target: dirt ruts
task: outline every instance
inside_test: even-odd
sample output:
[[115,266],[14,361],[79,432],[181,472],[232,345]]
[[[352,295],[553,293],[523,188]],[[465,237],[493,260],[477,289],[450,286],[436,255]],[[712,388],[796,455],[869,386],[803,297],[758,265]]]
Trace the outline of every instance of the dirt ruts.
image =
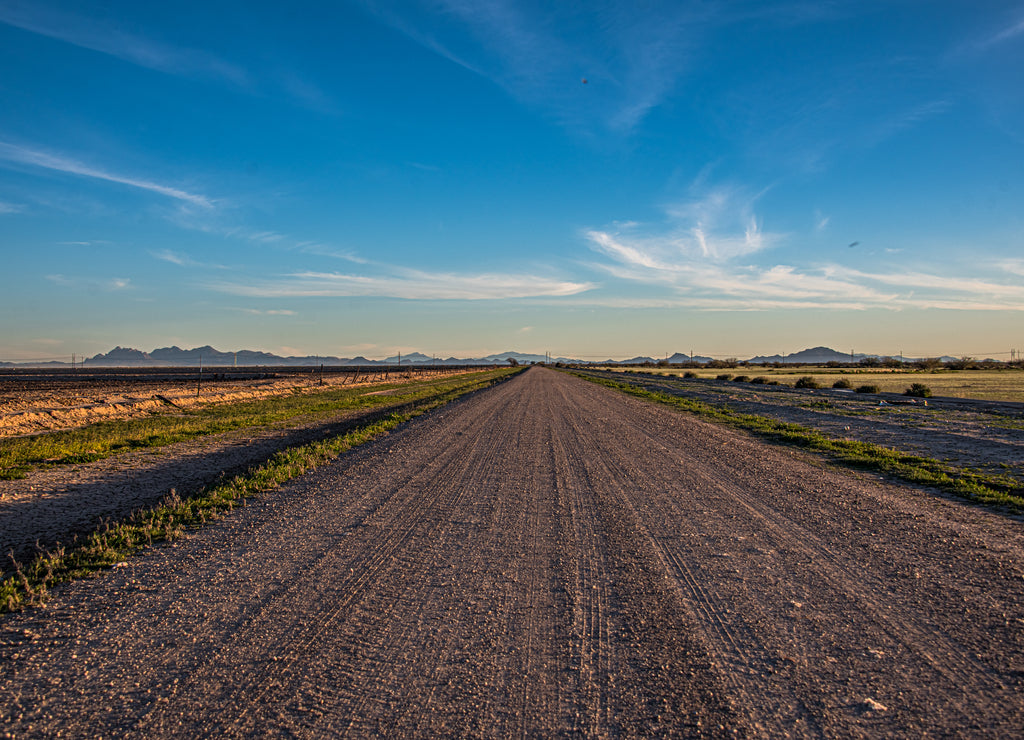
[[0,719],[14,735],[232,736],[589,736],[1008,736],[1024,726],[1024,545],[1020,522],[919,490],[830,469],[813,458],[537,367],[504,384],[417,420],[383,440],[364,446],[170,546],[160,547],[96,579],[64,587],[49,607],[0,619]]

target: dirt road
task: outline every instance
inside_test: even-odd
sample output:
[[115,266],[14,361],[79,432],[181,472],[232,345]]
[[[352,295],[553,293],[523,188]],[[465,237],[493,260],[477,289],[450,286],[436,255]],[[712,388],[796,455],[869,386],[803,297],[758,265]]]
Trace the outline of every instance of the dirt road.
[[540,367],[415,422],[381,441],[364,447],[172,546],[157,549],[97,579],[65,589],[47,608],[0,619],[0,714],[4,730],[18,736],[574,736],[1009,736],[1024,728],[1024,539],[1020,522],[924,492],[832,470],[799,453],[769,445]]

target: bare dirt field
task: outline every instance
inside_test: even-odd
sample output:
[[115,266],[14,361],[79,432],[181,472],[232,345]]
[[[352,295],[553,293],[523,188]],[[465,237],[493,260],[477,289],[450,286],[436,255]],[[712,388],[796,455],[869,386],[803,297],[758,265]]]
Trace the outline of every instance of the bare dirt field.
[[[641,373],[680,377],[689,371],[701,378],[714,379],[720,374],[741,375],[760,377],[792,386],[799,377],[810,376],[826,389],[839,380],[845,380],[855,387],[862,385],[876,385],[884,392],[900,394],[914,383],[924,384],[937,396],[955,398],[1024,403],[1024,367],[1005,367],[998,369],[966,370],[943,369],[926,370],[899,368],[866,368],[854,367],[832,368],[820,366],[794,366],[768,367],[749,365],[726,369],[704,367],[691,369],[669,368],[644,368]],[[625,372],[636,371],[632,367]]]
[[649,390],[667,393],[745,413],[801,425],[838,439],[859,440],[951,463],[958,466],[1011,477],[1024,484],[1024,403],[944,397],[913,399],[897,394],[863,394],[831,389],[801,389],[708,379],[688,379],[649,373],[603,371],[595,370],[590,374],[620,381],[627,380]]
[[458,372],[461,368],[371,368],[320,373],[314,368],[301,370],[265,369],[243,370],[217,367],[207,369],[201,378],[197,370],[174,369],[133,371],[108,369],[99,371],[64,372],[0,371],[0,437],[33,434],[82,426],[103,420],[124,419],[191,408],[212,403],[253,400],[289,393],[304,392],[379,382],[412,382],[446,372]]
[[225,519],[90,580],[64,586],[49,606],[0,619],[0,722],[13,736],[293,736],[640,737],[693,735],[766,737],[1013,736],[1024,726],[1024,539],[1019,521],[922,490],[835,470],[810,457],[549,370],[538,368],[423,418],[255,501]]

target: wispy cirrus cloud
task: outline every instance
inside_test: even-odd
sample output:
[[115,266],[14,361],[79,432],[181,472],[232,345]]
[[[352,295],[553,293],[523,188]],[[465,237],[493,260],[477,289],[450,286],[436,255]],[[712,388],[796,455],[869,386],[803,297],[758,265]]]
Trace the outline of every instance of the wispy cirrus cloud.
[[84,288],[93,290],[114,291],[124,290],[132,287],[130,279],[120,277],[100,278],[77,276],[69,276],[58,273],[45,275],[46,279],[55,284],[63,287]]
[[1020,259],[1010,259],[998,262],[997,268],[1001,271],[1020,276],[1024,276],[1024,260]]
[[997,28],[990,28],[986,34],[977,36],[960,49],[974,50],[983,52],[1016,38],[1024,35],[1024,14],[1017,14],[1006,19],[1003,24]]
[[[655,274],[618,265],[604,265],[603,269],[620,280],[670,289],[662,295],[601,297],[592,302],[603,306],[627,308],[685,308],[716,311],[763,311],[783,309],[845,310],[892,309],[934,309],[970,311],[1024,311],[1024,287],[1007,282],[979,279],[963,279],[901,270],[867,273],[829,264],[818,266],[771,265],[767,266],[726,264],[680,266],[674,272]],[[591,302],[585,298],[575,302]]]
[[[867,271],[828,262],[809,265],[785,264],[771,260],[771,247],[782,245],[788,238],[785,234],[764,232],[752,211],[753,200],[738,199],[736,189],[718,189],[668,210],[669,222],[655,229],[632,223],[608,229],[589,229],[582,234],[593,251],[608,259],[591,265],[627,285],[648,286],[655,294],[635,296],[598,294],[576,301],[582,303],[594,297],[601,305],[623,307],[686,307],[698,309],[739,311],[806,308],[860,310],[878,307],[963,310],[1024,310],[1024,287],[1019,280],[1007,280],[1005,274],[1024,274],[1024,261],[1008,260],[987,270],[983,264],[945,275],[901,267]],[[819,217],[815,232],[825,227]]]
[[698,185],[696,196],[666,208],[667,223],[655,227],[645,227],[634,222],[619,224],[612,230],[591,229],[584,232],[584,236],[596,250],[614,258],[618,264],[659,273],[662,277],[686,268],[695,258],[712,264],[769,249],[782,238],[782,234],[765,231],[753,208],[761,193],[750,196],[742,188],[723,186],[706,189]]
[[952,108],[952,104],[949,100],[937,99],[900,110],[896,110],[867,128],[861,139],[862,145],[871,148],[917,126],[926,121],[947,112]]
[[205,196],[148,180],[114,172],[87,164],[71,158],[37,149],[0,141],[0,160],[42,169],[124,185],[136,189],[152,192],[179,201],[206,209],[213,208],[214,202]]
[[247,281],[220,281],[207,284],[209,288],[226,294],[266,298],[299,297],[383,297],[413,300],[477,300],[571,296],[594,288],[591,283],[560,280],[532,275],[491,273],[471,274],[432,272],[395,267],[391,274],[371,276],[330,272],[296,272],[276,278]]
[[161,250],[151,250],[149,253],[153,258],[182,267],[209,269],[227,269],[225,265],[211,263],[199,261],[186,254],[167,249]]
[[215,82],[245,94],[283,96],[303,108],[335,116],[339,109],[335,100],[313,80],[287,68],[271,66],[257,72],[205,50],[164,42],[140,33],[126,32],[127,19],[121,19],[117,24],[95,17],[100,13],[72,12],[39,2],[0,4],[0,22],[33,33],[116,58],[133,65],[171,75]]
[[289,309],[278,309],[264,310],[248,308],[232,308],[232,310],[250,315],[263,316],[293,316],[297,315],[297,312]]
[[205,51],[178,47],[126,32],[107,24],[80,14],[57,9],[38,2],[26,3],[8,3],[0,5],[0,22],[34,33],[115,57],[140,66],[170,74],[219,78],[239,86],[248,85],[248,76],[244,70]]
[[587,8],[554,5],[543,9],[513,0],[470,2],[463,0],[426,0],[412,3],[364,3],[372,14],[416,43],[450,61],[501,86],[518,100],[550,110],[560,120],[576,125],[589,122],[596,114],[610,130],[627,133],[663,100],[689,67],[688,59],[699,22],[708,12],[696,4],[671,4],[647,7],[643,13],[615,3],[597,3]]
[[294,248],[306,254],[331,258],[338,259],[357,264],[368,264],[368,260],[359,256],[351,251],[337,248],[322,244],[318,242],[300,242],[294,245]]
[[181,228],[209,235],[247,242],[257,245],[271,247],[282,250],[341,260],[357,264],[367,264],[368,260],[359,256],[354,251],[307,239],[300,239],[286,233],[254,228],[244,225],[229,225],[224,223],[223,214],[206,209],[198,209],[185,204],[180,204],[176,208],[170,209],[164,214],[167,219]]
[[746,3],[666,2],[644,3],[642,8],[612,0],[596,0],[587,4],[567,3],[539,4],[516,0],[361,0],[367,11],[420,46],[502,87],[517,100],[544,109],[567,126],[590,128],[595,124],[618,135],[630,135],[651,113],[702,72],[701,64],[711,55],[723,29],[744,25],[762,34],[766,28],[786,28],[832,20],[845,13],[836,2]]
[[12,214],[24,212],[26,209],[25,205],[0,201],[0,214]]

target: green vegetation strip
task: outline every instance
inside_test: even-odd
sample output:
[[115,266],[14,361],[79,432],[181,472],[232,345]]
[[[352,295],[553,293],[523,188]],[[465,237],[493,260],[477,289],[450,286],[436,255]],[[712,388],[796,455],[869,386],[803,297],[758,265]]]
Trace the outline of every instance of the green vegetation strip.
[[435,393],[421,397],[414,407],[395,413],[336,437],[280,451],[265,463],[229,480],[213,484],[194,496],[182,500],[174,491],[155,507],[135,512],[123,521],[106,525],[70,548],[60,547],[38,556],[27,565],[14,564],[14,572],[0,573],[0,614],[44,603],[51,588],[60,583],[93,575],[120,562],[153,543],[174,540],[186,530],[193,529],[221,516],[247,497],[273,489],[285,482],[332,460],[345,451],[386,434],[400,424],[476,390],[488,387],[520,371],[515,369],[501,369],[432,383]]
[[1024,486],[1010,476],[998,476],[971,471],[930,458],[912,455],[871,443],[831,438],[813,429],[756,415],[735,412],[729,409],[661,392],[650,391],[629,383],[573,372],[580,378],[647,400],[672,407],[711,421],[750,431],[766,439],[827,454],[833,461],[849,467],[879,472],[912,483],[934,487],[972,502],[1004,508],[1014,513],[1024,513]]
[[447,384],[464,382],[465,376],[448,377],[411,384],[385,383],[358,387],[295,393],[251,401],[220,403],[194,409],[133,419],[105,421],[80,428],[26,437],[0,439],[0,480],[23,478],[34,469],[94,461],[132,450],[158,447],[207,435],[241,429],[328,418],[341,412],[403,405],[429,397]]

